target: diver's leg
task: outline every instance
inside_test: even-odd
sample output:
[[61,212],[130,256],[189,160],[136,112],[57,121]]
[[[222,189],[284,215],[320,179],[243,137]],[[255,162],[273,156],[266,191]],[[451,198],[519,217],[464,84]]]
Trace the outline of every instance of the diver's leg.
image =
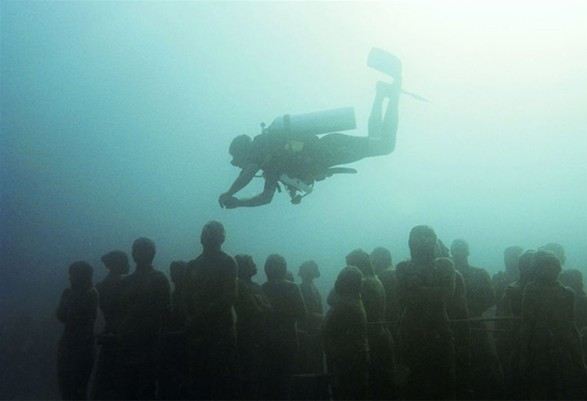
[[382,86],[383,82],[378,82],[376,88],[376,92],[368,122],[368,136],[377,138],[381,136],[382,127],[383,123],[382,122],[383,118],[382,115],[383,103],[385,99],[385,91]]
[[[387,72],[393,79],[393,84],[382,82],[377,83],[375,96],[368,124],[368,137],[357,137],[336,133],[326,135],[320,138],[316,146],[316,158],[319,165],[326,167],[331,167],[354,162],[367,157],[386,155],[390,154],[395,147],[398,124],[398,110],[399,96],[401,89],[401,73],[402,69],[400,60],[394,57],[394,64],[389,67]],[[384,116],[382,114],[383,104],[387,98],[387,103]]]
[[382,132],[382,138],[385,140],[388,151],[387,153],[391,153],[395,148],[397,129],[398,129],[399,113],[399,101],[400,89],[399,82],[394,82],[393,86],[390,91],[388,98],[388,102],[383,121]]
[[[368,125],[368,137],[351,136],[338,133],[329,134],[321,137],[318,142],[317,158],[321,166],[331,167],[355,162],[364,158],[390,154],[394,150],[398,123],[398,108],[399,92],[398,85],[379,82]],[[383,102],[387,100],[385,114],[382,115]]]
[[[394,150],[396,141],[396,136],[398,125],[398,111],[400,88],[399,80],[395,80],[393,84],[378,83],[372,112],[369,121],[369,156],[377,156],[390,154]],[[382,104],[384,99],[388,99],[385,113],[382,119],[381,112]]]

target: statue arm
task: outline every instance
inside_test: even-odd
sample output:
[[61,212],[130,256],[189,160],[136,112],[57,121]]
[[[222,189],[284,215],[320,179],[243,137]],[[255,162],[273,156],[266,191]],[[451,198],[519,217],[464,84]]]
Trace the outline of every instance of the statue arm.
[[482,296],[483,300],[483,310],[484,312],[492,306],[496,304],[496,297],[495,293],[491,279],[489,275],[486,271],[482,271],[481,278],[483,292]]
[[56,315],[59,321],[63,323],[66,323],[68,315],[69,304],[70,294],[71,293],[70,289],[65,289],[62,294],[56,313]]
[[536,315],[535,316],[536,292],[531,284],[527,285],[523,292],[522,298],[521,313],[520,336],[520,361],[519,363],[522,371],[525,371],[528,365],[530,355],[529,350],[532,341],[532,337]]

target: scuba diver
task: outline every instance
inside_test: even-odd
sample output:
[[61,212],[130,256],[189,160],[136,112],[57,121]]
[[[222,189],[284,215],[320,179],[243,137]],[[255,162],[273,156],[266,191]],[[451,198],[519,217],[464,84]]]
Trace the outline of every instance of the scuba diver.
[[[380,49],[373,48],[370,52],[367,65],[384,73],[393,79],[392,83],[379,81],[376,85],[376,92],[368,124],[368,137],[360,137],[342,134],[335,131],[355,129],[354,109],[350,108],[337,109],[299,115],[287,115],[276,118],[268,127],[261,123],[262,133],[253,139],[246,135],[237,136],[230,144],[229,152],[232,157],[231,164],[242,169],[239,175],[227,192],[221,194],[218,200],[221,207],[229,209],[240,207],[253,207],[270,203],[276,191],[281,191],[280,183],[286,188],[293,204],[299,204],[303,197],[311,193],[315,182],[339,173],[357,173],[354,169],[339,166],[370,157],[387,155],[394,151],[398,124],[398,102],[400,92],[419,97],[401,90],[402,67],[400,60],[395,56]],[[233,196],[249,184],[260,170],[265,181],[263,192],[245,200]],[[387,98],[387,106],[383,114],[383,105]]]

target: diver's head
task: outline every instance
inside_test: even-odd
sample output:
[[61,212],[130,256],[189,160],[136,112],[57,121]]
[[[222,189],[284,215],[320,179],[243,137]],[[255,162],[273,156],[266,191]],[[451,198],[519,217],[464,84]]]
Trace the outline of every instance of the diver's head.
[[247,135],[239,135],[233,139],[231,143],[229,148],[229,152],[233,159],[232,158],[231,164],[237,167],[243,168],[247,163],[252,145],[252,138]]

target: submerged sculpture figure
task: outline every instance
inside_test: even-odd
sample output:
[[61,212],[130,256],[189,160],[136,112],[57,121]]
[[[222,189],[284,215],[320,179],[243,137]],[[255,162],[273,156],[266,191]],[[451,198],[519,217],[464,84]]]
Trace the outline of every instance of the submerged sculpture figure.
[[497,273],[493,275],[492,282],[495,293],[495,298],[497,302],[497,308],[498,312],[503,306],[500,303],[507,287],[519,279],[519,273],[518,264],[519,258],[523,252],[522,248],[518,246],[509,246],[504,251],[504,264],[505,270]]
[[523,292],[521,314],[521,348],[520,367],[525,380],[525,390],[524,399],[585,399],[587,395],[585,388],[586,371],[580,339],[575,323],[574,302],[575,295],[571,289],[562,286],[558,279],[561,269],[561,262],[555,255],[549,252],[540,251],[536,253],[535,264],[536,272],[535,281],[527,284]]
[[576,321],[577,327],[584,337],[587,330],[587,296],[584,290],[583,275],[580,270],[574,269],[563,270],[560,276],[560,280],[563,285],[572,289],[575,294],[575,305]]
[[367,316],[361,298],[361,292],[363,276],[358,268],[350,266],[345,268],[339,273],[334,288],[335,296],[328,298],[331,307],[326,316],[324,327],[322,332],[325,349],[328,359],[329,371],[333,376],[333,400],[361,400],[366,399],[368,390],[369,354],[369,349],[367,337]]
[[[369,65],[393,77],[393,84],[378,82],[374,102],[369,120],[367,137],[358,137],[332,132],[355,128],[353,109],[341,109],[295,116],[286,115],[277,119],[267,128],[263,127],[262,133],[253,139],[246,135],[237,136],[231,143],[229,151],[233,158],[231,164],[243,169],[228,191],[219,196],[219,203],[222,208],[253,207],[270,203],[276,190],[280,190],[280,181],[286,187],[294,204],[299,203],[303,197],[312,191],[313,183],[337,173],[355,173],[353,169],[336,167],[370,157],[386,155],[391,153],[395,146],[398,117],[398,102],[401,89],[401,62],[394,56],[379,50],[370,53]],[[265,181],[263,192],[249,199],[238,199],[234,195],[248,185],[260,170]],[[381,114],[385,98],[388,102],[384,116]],[[328,134],[319,138],[320,134]]]
[[238,271],[237,288],[238,295],[235,305],[237,316],[237,349],[239,364],[240,392],[239,399],[259,400],[262,383],[260,379],[263,373],[262,363],[266,357],[265,322],[270,311],[270,306],[260,286],[251,279],[257,274],[257,267],[252,257],[245,254],[240,254],[235,256]]
[[299,286],[307,311],[306,317],[299,322],[300,348],[300,369],[302,373],[313,373],[318,374],[323,373],[323,360],[320,336],[320,332],[324,317],[324,313],[321,296],[313,280],[320,277],[319,267],[315,261],[311,260],[303,263],[299,268],[298,274],[301,278],[303,282]]
[[[503,392],[503,376],[496,352],[486,324],[482,321],[470,322],[470,344],[471,348],[470,357],[470,375],[471,383],[477,399],[499,399]],[[456,269],[463,275],[466,291],[466,297],[469,317],[476,318],[481,318],[486,311],[494,304],[495,298],[489,274],[482,268],[474,267],[469,264],[469,245],[465,240],[457,239],[451,245],[451,254]]]
[[356,249],[346,256],[347,265],[358,267],[363,276],[361,291],[361,296],[364,306],[368,323],[367,334],[370,355],[369,366],[369,389],[368,396],[372,399],[393,399],[395,392],[393,341],[385,320],[385,290],[381,282],[374,272],[369,255],[361,249]]
[[121,377],[123,376],[122,357],[117,339],[118,330],[122,319],[122,311],[123,281],[125,276],[129,271],[128,257],[123,251],[115,250],[103,255],[101,259],[105,267],[108,271],[108,275],[96,286],[99,296],[99,306],[104,318],[105,323],[103,332],[98,338],[99,352],[93,386],[93,399],[108,400],[120,399],[123,395]]
[[187,263],[183,261],[172,261],[169,267],[170,278],[173,285],[169,314],[162,331],[160,340],[161,354],[159,360],[158,394],[158,399],[165,400],[171,400],[184,399],[188,394],[188,355],[186,329],[187,314],[186,307],[187,293],[186,289],[187,271]]
[[377,247],[371,252],[370,259],[375,273],[383,285],[385,292],[385,319],[388,323],[389,329],[392,335],[396,335],[397,323],[399,319],[400,312],[398,296],[396,272],[393,266],[391,253],[386,247]]
[[87,388],[92,370],[94,359],[94,325],[97,314],[98,300],[98,295],[92,284],[93,269],[88,263],[80,261],[72,264],[69,268],[70,287],[63,291],[57,311],[57,317],[64,325],[64,331],[59,342],[58,351],[58,376],[61,395],[63,400],[78,400],[87,398]]
[[262,391],[263,399],[289,399],[291,375],[293,374],[298,348],[298,340],[296,323],[306,317],[306,310],[301,292],[296,284],[286,279],[287,263],[281,255],[273,254],[267,257],[265,264],[265,271],[268,281],[262,285],[262,290],[272,307],[267,320],[266,333],[266,359],[264,365],[266,372],[265,385]]
[[521,355],[520,323],[522,304],[522,295],[527,284],[534,281],[536,277],[535,258],[536,251],[532,250],[527,250],[518,258],[519,274],[519,279],[508,286],[505,290],[502,302],[504,307],[497,310],[497,317],[511,317],[516,318],[510,321],[506,320],[497,322],[496,326],[498,330],[496,341],[496,345],[499,352],[504,373],[506,396],[507,399],[522,399],[523,391],[522,373],[520,370],[520,353]]
[[402,361],[410,371],[404,391],[404,399],[454,399],[455,389],[455,355],[454,340],[447,314],[447,304],[455,292],[455,269],[451,260],[444,257],[437,258],[437,236],[429,226],[415,226],[410,233],[409,242],[411,261],[398,264],[397,273],[400,302],[404,310],[400,323],[400,349]]
[[136,265],[135,271],[123,279],[122,285],[123,288],[121,306],[122,319],[118,331],[121,350],[123,357],[124,381],[123,386],[123,399],[152,399],[156,396],[157,386],[157,359],[160,349],[160,333],[168,312],[170,300],[170,287],[167,277],[161,272],[155,269],[152,263],[156,253],[155,243],[150,239],[142,237],[134,241],[132,247],[132,257]]
[[199,256],[188,264],[186,283],[189,300],[187,306],[188,312],[190,373],[192,382],[192,395],[198,399],[230,399],[234,397],[236,373],[236,315],[234,307],[237,297],[237,265],[233,258],[221,250],[225,239],[225,230],[220,222],[210,221],[203,227],[200,240],[203,250]]

